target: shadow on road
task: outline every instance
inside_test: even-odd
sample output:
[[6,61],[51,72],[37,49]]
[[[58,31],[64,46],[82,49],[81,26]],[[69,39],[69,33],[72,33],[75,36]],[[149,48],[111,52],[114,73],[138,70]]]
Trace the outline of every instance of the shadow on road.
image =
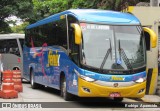
[[[128,105],[132,105],[132,104],[137,106],[137,107],[141,105],[143,103],[142,101],[136,102],[119,102],[115,101],[111,98],[106,98],[102,97],[104,98],[90,97],[81,97],[73,96],[73,99],[71,101],[57,102],[46,102],[48,103],[43,106],[43,107],[50,108],[54,108],[52,107],[57,108],[125,108],[127,104]],[[41,86],[35,90],[38,90],[45,93],[52,94],[54,96],[60,96],[60,91],[52,88]],[[26,81],[24,82],[22,83],[24,84],[30,84],[30,83]]]
[[[114,108],[119,107],[124,107],[124,103],[122,102],[115,102],[113,99],[109,98],[105,98],[89,97],[81,97],[73,96],[72,100],[71,101],[57,102],[52,102],[48,104],[46,104],[48,105],[43,107],[53,107],[53,106],[57,108],[63,108],[61,107],[66,108],[101,108],[116,107]],[[37,89],[35,89],[45,93],[52,94],[54,96],[60,96],[60,91],[49,87],[41,86]],[[23,81],[23,84],[30,84],[29,82],[25,81]]]

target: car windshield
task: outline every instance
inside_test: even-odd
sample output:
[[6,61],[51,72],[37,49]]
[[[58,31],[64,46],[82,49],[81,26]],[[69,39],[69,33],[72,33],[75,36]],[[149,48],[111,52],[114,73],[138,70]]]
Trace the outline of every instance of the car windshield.
[[138,68],[144,66],[146,62],[145,55],[144,39],[141,28],[140,26],[129,26],[103,25],[99,24],[81,23],[80,25],[82,29],[83,36],[82,53],[82,64],[93,67],[103,69],[122,69],[126,70],[129,69]]

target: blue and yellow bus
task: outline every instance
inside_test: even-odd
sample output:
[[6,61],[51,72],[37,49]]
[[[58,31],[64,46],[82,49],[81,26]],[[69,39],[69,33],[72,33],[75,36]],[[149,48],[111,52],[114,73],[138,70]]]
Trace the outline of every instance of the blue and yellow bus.
[[118,101],[122,101],[124,97],[142,98],[145,94],[146,86],[146,47],[145,40],[144,31],[139,20],[134,16],[130,14],[126,13],[112,11],[89,9],[72,9],[56,14],[52,15],[31,25],[27,26],[25,36],[25,43],[23,49],[24,72],[23,77],[30,81],[32,88],[36,88],[39,84],[57,89],[61,91],[61,96],[66,100],[71,99],[72,95],[76,95],[80,97],[111,97]]

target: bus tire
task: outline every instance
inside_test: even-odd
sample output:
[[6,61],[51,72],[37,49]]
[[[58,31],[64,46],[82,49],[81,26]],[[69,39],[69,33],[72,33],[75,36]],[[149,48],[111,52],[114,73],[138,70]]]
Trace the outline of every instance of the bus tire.
[[123,101],[123,97],[116,97],[115,96],[114,101],[119,102]]
[[34,82],[34,72],[35,71],[31,70],[30,79],[30,81],[32,89],[34,89],[38,88],[38,84]]
[[61,96],[65,99],[63,100],[70,101],[72,99],[72,95],[67,92],[66,81],[65,77],[64,76],[61,80]]

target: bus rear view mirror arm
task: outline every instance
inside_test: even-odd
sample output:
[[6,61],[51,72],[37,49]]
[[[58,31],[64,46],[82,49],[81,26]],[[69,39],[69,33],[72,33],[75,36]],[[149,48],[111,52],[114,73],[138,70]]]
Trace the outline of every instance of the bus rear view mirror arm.
[[156,34],[152,29],[145,27],[143,27],[144,32],[149,34],[151,41],[151,47],[154,48],[157,46],[157,39],[158,39]]
[[74,28],[75,34],[75,44],[79,45],[80,43],[81,45],[82,38],[81,33],[81,29],[79,25],[75,23],[74,23],[70,25]]

